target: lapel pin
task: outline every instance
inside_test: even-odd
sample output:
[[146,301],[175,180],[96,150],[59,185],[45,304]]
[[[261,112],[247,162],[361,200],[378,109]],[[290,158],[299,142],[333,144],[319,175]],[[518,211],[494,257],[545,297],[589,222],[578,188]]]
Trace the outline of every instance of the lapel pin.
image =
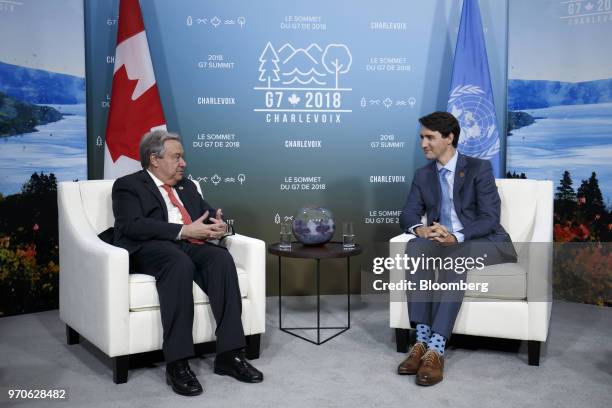
[[465,175],[466,174],[462,171],[460,171],[459,175],[460,177],[464,177]]

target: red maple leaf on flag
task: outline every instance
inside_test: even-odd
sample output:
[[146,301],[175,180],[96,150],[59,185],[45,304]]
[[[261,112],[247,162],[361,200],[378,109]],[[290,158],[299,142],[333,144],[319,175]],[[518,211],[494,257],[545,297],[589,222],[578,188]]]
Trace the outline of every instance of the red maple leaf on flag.
[[104,172],[105,178],[116,178],[140,169],[139,147],[140,141],[144,134],[154,129],[160,128],[165,129],[165,121],[158,89],[156,82],[143,20],[139,0],[120,0],[116,50],[110,109],[107,122]]
[[113,161],[117,160],[122,155],[136,160],[140,160],[138,152],[139,143],[143,135],[153,127],[159,126],[165,123],[157,85],[153,85],[143,94],[135,100],[132,100],[132,95],[139,79],[132,80],[128,78],[126,69],[123,65],[115,74],[113,79],[111,112],[106,135],[106,142]]

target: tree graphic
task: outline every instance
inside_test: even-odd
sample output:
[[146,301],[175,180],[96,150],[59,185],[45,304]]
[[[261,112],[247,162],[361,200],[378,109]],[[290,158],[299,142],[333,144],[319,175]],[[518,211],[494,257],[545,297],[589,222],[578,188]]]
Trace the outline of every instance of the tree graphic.
[[338,89],[338,80],[339,74],[347,73],[350,69],[352,62],[352,56],[345,44],[329,44],[326,48],[322,56],[322,62],[327,72],[335,74],[335,88]]
[[35,312],[57,308],[59,281],[58,250],[58,238],[57,179],[53,173],[47,174],[35,172],[22,187],[21,192],[4,197],[0,202],[0,276],[0,316]]
[[569,171],[565,171],[556,190],[554,205],[555,209],[555,227],[554,236],[556,242],[564,242],[609,241],[612,234],[611,223],[611,215],[604,203],[602,193],[595,172],[591,174],[590,178],[583,181],[575,193],[572,180]]
[[560,180],[560,184],[557,188],[556,199],[560,200],[575,201],[576,195],[574,190],[572,186],[573,182],[570,175],[569,171],[564,171],[562,179]]
[[519,174],[518,174],[514,171],[511,173],[508,171],[506,175],[506,178],[513,179],[527,179],[526,173],[522,172]]
[[278,75],[280,69],[278,65],[279,58],[274,48],[269,41],[266,46],[259,59],[261,63],[259,67],[260,75],[259,80],[267,83],[268,88],[272,87],[271,86],[271,81],[279,81],[280,79]]
[[592,220],[598,217],[600,218],[607,212],[603,200],[603,196],[595,172],[592,172],[591,177],[587,180],[583,180],[577,192],[578,200],[582,207],[582,211],[588,220]]
[[563,217],[567,216],[569,214],[574,214],[576,209],[576,194],[572,185],[573,183],[569,171],[565,170],[563,174],[562,178],[559,185],[556,190],[555,199],[555,204],[557,212]]

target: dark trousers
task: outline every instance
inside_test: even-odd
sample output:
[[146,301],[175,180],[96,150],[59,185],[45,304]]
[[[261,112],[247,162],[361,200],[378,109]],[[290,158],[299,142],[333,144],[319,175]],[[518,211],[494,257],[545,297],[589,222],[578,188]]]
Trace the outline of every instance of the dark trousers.
[[[467,272],[459,273],[454,269],[444,268],[444,262],[442,268],[435,268],[432,263],[428,267],[420,267],[416,269],[414,275],[407,271],[406,279],[416,284],[416,289],[407,291],[409,316],[412,327],[419,323],[428,325],[435,332],[449,339],[464,296],[464,290],[420,290],[420,280],[442,283],[457,283],[461,281],[467,282]],[[418,237],[408,242],[406,253],[411,258],[427,258],[456,259],[469,257],[475,259],[481,256],[483,265],[491,265],[508,262],[516,262],[516,254],[511,243],[500,243],[482,240],[473,240],[446,247],[427,239]]]
[[155,277],[159,299],[163,333],[163,351],[166,363],[193,356],[194,350],[192,333],[194,310],[194,304],[192,288],[194,282],[208,295],[210,304],[217,326],[215,334],[217,338],[216,349],[218,354],[227,351],[244,347],[245,341],[241,318],[242,306],[235,264],[227,249],[210,243],[199,245],[189,243],[185,241],[173,241],[153,240],[143,244],[141,249],[131,255],[134,267],[133,272],[147,274]]

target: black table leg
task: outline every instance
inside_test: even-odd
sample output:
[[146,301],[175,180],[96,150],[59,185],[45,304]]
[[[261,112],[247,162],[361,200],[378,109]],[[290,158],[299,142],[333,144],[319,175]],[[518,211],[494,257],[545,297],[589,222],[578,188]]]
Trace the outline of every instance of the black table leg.
[[350,289],[351,291],[350,284],[350,257],[347,257],[347,329],[351,328],[350,327]]
[[316,258],[316,276],[317,296],[317,344],[320,344],[320,259]]
[[[316,345],[321,345],[341,334],[350,328],[350,258],[347,256],[347,325],[343,326],[321,327],[320,312],[321,311],[320,300],[321,293],[320,292],[320,258],[316,258],[316,279],[317,301],[317,323],[316,327],[282,327],[282,281],[281,256],[279,256],[279,267],[279,287],[278,285],[279,300],[278,304],[279,308],[279,329],[284,332],[309,342]],[[293,330],[317,330],[317,337],[316,342],[310,339],[293,332]],[[338,332],[322,341],[321,340],[321,330],[339,330]]]
[[282,331],[282,306],[281,277],[281,258],[279,255],[278,260],[278,296],[279,322],[279,326]]

